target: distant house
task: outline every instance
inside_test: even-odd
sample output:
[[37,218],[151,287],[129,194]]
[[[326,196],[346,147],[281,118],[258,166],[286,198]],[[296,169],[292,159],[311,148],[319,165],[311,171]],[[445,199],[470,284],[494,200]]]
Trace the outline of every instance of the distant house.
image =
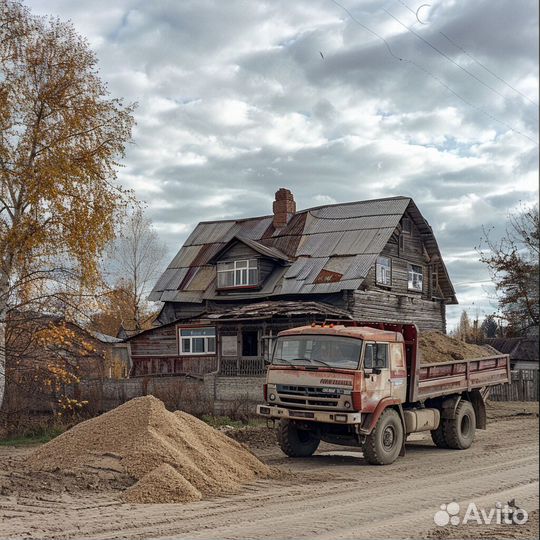
[[280,189],[276,194],[272,215],[252,218],[199,223],[154,287],[149,299],[165,303],[157,320],[159,326],[128,338],[134,376],[157,374],[222,372],[226,370],[239,374],[260,369],[269,339],[280,329],[316,320],[345,319],[416,323],[421,330],[433,329],[446,331],[446,304],[457,304],[455,293],[432,230],[411,198],[399,197],[329,205],[298,211],[290,190]]
[[485,342],[502,353],[510,356],[511,365],[512,369],[516,370],[531,369],[538,370],[540,356],[538,335],[529,337],[503,338],[496,338],[486,339]]

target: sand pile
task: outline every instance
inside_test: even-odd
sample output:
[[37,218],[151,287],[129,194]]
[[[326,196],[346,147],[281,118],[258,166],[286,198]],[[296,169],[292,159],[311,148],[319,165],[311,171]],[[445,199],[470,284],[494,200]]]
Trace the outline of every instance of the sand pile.
[[482,346],[463,342],[437,331],[432,331],[419,334],[418,345],[421,355],[421,363],[433,363],[476,358],[490,356],[498,353],[488,346]]
[[273,475],[272,470],[250,453],[245,447],[192,416],[180,411],[173,413],[167,411],[162,402],[153,395],[134,399],[107,413],[77,425],[70,430],[36,450],[29,458],[27,464],[33,470],[67,473],[74,471],[100,471],[104,470],[127,474],[137,482],[123,493],[123,499],[132,502],[182,502],[238,490],[244,483]]

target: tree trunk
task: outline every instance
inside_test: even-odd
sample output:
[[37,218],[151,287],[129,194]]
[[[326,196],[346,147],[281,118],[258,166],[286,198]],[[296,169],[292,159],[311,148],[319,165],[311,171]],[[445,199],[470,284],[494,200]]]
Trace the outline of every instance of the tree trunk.
[[0,410],[2,407],[5,395],[6,379],[6,322],[8,307],[9,285],[9,279],[5,272],[0,271]]
[[7,307],[5,301],[3,301],[3,293],[0,289],[0,408],[1,410],[4,399],[6,382],[6,345],[5,341],[6,335],[6,319]]

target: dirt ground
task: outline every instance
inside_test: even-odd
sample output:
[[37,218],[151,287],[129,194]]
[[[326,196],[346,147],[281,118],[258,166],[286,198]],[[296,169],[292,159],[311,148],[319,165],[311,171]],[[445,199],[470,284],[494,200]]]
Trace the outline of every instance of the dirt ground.
[[[19,484],[18,493],[0,490],[0,538],[126,538],[217,538],[237,539],[260,538],[316,538],[320,539],[373,538],[538,538],[538,403],[490,403],[488,411],[490,422],[487,431],[478,431],[474,446],[465,451],[443,450],[436,448],[430,440],[417,435],[407,444],[407,456],[399,458],[392,466],[380,467],[366,465],[358,449],[342,448],[323,444],[314,457],[303,459],[287,459],[274,444],[274,434],[247,429],[238,437],[264,461],[286,472],[280,479],[262,480],[248,486],[242,492],[208,500],[183,504],[138,505],[121,503],[114,485],[100,484],[98,490],[90,484],[84,492],[66,484],[60,488],[43,478],[35,478],[32,485]],[[464,508],[472,501],[480,508],[488,509],[512,499],[532,516],[527,525],[465,525],[437,527],[432,519],[441,506],[456,501]],[[30,448],[2,447],[0,451],[0,485],[10,479],[16,482],[17,470]]]

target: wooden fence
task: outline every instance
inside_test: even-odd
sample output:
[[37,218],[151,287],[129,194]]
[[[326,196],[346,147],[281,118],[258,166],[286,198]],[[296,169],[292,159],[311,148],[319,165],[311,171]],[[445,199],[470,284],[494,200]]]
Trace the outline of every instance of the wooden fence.
[[222,358],[220,360],[219,374],[223,376],[229,376],[252,377],[265,375],[267,367],[263,358]]
[[512,381],[508,384],[495,386],[491,387],[489,395],[490,399],[497,401],[539,401],[539,370],[529,369],[512,371]]

